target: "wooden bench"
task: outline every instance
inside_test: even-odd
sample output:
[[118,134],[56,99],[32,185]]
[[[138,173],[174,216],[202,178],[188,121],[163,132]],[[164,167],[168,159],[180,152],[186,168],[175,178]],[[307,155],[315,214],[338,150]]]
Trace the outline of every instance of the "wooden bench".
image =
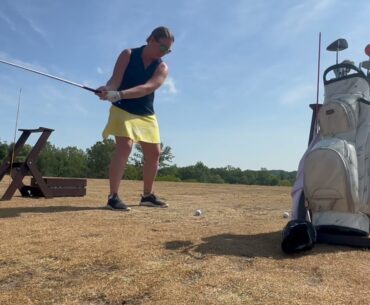
[[[49,191],[53,197],[71,197],[86,196],[86,187],[87,183],[86,179],[74,178],[66,178],[46,177],[42,177]],[[28,188],[31,193],[31,196],[42,196],[42,192],[36,179],[31,177],[31,184]]]
[[[62,178],[43,178],[36,165],[37,157],[45,145],[50,134],[55,130],[43,127],[39,127],[38,129],[18,129],[23,132],[15,145],[13,150],[11,150],[0,167],[0,181],[3,179],[4,175],[8,173],[11,177],[11,182],[0,200],[10,200],[13,196],[17,188],[23,196],[33,196],[38,197],[42,196],[46,198],[69,196],[82,196],[86,195],[86,179]],[[41,133],[39,138],[26,158],[24,162],[14,162],[29,137],[33,133]],[[27,185],[23,184],[24,177],[29,174],[32,176],[31,181],[31,185]]]

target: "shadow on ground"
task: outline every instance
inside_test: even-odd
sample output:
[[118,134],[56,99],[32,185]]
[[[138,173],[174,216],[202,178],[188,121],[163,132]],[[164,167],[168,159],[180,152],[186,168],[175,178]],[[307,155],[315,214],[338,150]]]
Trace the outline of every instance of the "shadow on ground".
[[341,251],[347,251],[353,249],[342,246],[334,246],[323,244],[319,244],[312,250],[291,255],[284,254],[281,249],[281,241],[282,231],[277,231],[273,232],[248,235],[222,234],[211,236],[202,239],[202,243],[194,244],[190,241],[179,241],[181,240],[167,242],[164,247],[168,250],[178,251],[191,256],[197,259],[202,259],[209,255],[219,255],[234,256],[250,258],[258,258],[256,257],[279,259],[285,259],[298,258],[307,255],[313,255]]
[[[208,255],[222,255],[246,257],[267,257],[276,256],[276,254],[280,252],[280,246],[281,232],[273,232],[269,233],[265,233],[253,235],[246,235],[224,234],[210,236],[202,239],[202,243],[198,244],[194,244],[190,241],[172,241],[165,244],[165,248],[169,250],[177,250],[190,255],[196,258],[202,258]],[[282,253],[279,257],[284,257]]]
[[49,213],[70,212],[83,211],[98,210],[102,210],[106,208],[102,207],[89,207],[67,206],[46,206],[44,207],[27,207],[1,208],[0,206],[0,218],[6,218],[17,217],[21,215],[19,214],[26,213]]

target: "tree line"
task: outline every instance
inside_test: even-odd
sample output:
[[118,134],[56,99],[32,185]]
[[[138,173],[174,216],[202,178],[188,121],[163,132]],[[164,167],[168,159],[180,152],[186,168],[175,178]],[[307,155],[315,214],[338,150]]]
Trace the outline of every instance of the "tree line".
[[[171,147],[161,144],[161,154],[157,181],[216,183],[280,186],[292,186],[296,176],[296,171],[290,172],[282,170],[268,170],[264,167],[259,170],[241,170],[240,168],[229,166],[218,168],[209,168],[202,162],[198,162],[194,165],[182,167],[172,164],[174,157]],[[103,178],[108,178],[108,171],[110,160],[114,150],[115,144],[111,138],[105,140],[96,142],[93,146],[85,150],[74,147],[59,148],[47,142],[44,148],[37,159],[37,165],[43,176],[56,177]],[[140,145],[136,144],[125,170],[124,178],[130,180],[142,180],[142,167],[144,160],[143,154]],[[1,163],[8,155],[11,150],[12,152],[13,145],[0,141],[0,159]],[[31,150],[33,146],[26,144],[14,162],[23,162],[28,154]]]

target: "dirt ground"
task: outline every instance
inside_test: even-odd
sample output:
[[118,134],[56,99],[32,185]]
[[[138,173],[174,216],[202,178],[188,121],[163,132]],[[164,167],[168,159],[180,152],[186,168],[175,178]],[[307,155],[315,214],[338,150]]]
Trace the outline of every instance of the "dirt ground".
[[[196,304],[207,305],[230,304],[370,304],[370,256],[369,251],[337,246],[319,245],[305,254],[288,256],[280,251],[281,231],[287,221],[283,216],[284,211],[290,211],[290,188],[234,185],[156,182],[156,193],[170,204],[168,209],[139,208],[138,203],[142,184],[137,181],[123,181],[120,195],[132,208],[132,212],[115,212],[104,209],[108,187],[107,180],[88,180],[87,195],[83,197],[46,199],[40,198],[21,198],[18,193],[11,201],[0,201],[0,305],[44,304],[83,305],[169,305]],[[9,183],[5,178],[0,184],[0,197]],[[192,216],[197,209],[203,209],[203,216]]]

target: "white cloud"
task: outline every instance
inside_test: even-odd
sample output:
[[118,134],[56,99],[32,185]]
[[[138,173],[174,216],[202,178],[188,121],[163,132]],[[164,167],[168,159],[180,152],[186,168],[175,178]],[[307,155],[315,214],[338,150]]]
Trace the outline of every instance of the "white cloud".
[[30,26],[30,27],[32,30],[43,38],[45,39],[47,38],[47,34],[46,31],[39,26],[30,18],[24,17],[26,21],[27,21]]
[[3,52],[0,52],[0,55],[1,59],[10,63],[21,66],[25,68],[27,68],[39,71],[45,73],[47,73],[47,69],[42,66],[38,64],[34,64],[21,60],[14,58]]
[[9,26],[12,31],[16,32],[16,26],[13,21],[0,11],[0,19],[4,21]]
[[308,1],[304,1],[288,9],[286,13],[282,15],[280,19],[282,22],[276,25],[275,29],[277,33],[293,32],[297,33],[302,31],[309,27],[314,25],[321,20],[322,20],[327,13],[333,12],[332,6],[336,4],[334,0],[312,0]]
[[175,82],[173,78],[170,77],[166,79],[166,80],[162,86],[160,90],[161,93],[165,95],[170,95],[172,96],[178,94],[178,90],[175,84]]
[[316,94],[316,88],[314,85],[308,84],[302,84],[292,88],[292,89],[286,92],[279,99],[282,105],[295,105],[303,102],[307,104],[307,101],[311,101],[315,100]]
[[80,114],[84,116],[88,116],[89,112],[85,106],[80,103],[75,103],[73,106],[74,110]]

